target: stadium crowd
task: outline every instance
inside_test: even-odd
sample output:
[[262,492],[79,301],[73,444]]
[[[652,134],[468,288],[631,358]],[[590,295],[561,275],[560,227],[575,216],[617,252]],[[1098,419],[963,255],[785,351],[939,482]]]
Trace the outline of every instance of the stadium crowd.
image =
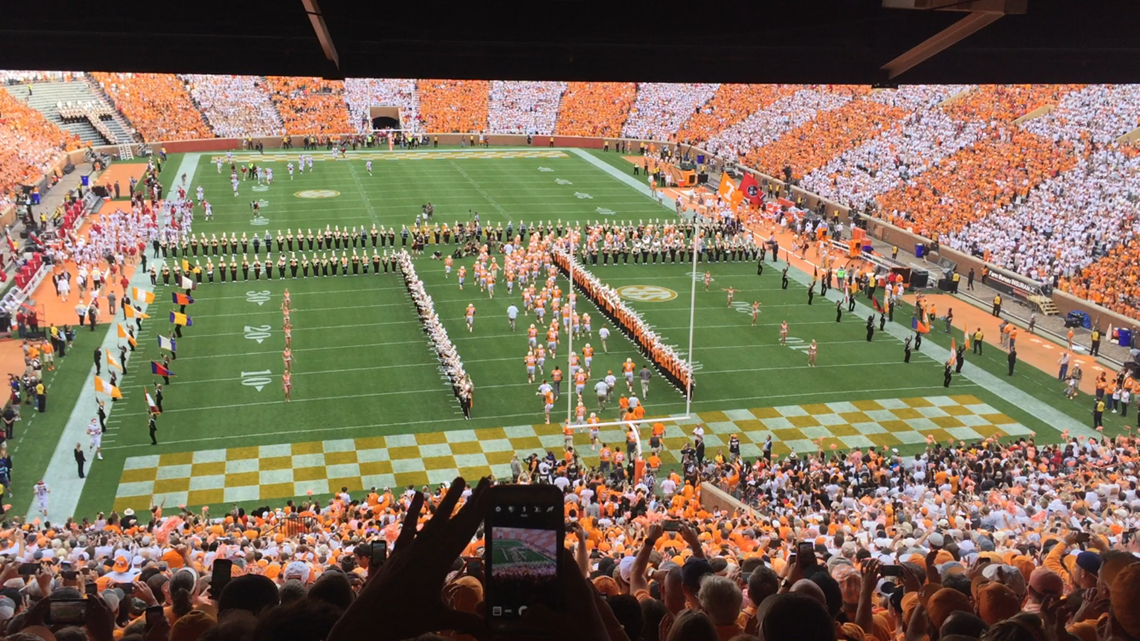
[[489,98],[488,97],[490,83],[485,81],[439,80],[417,80],[420,113],[425,131],[438,132],[487,132]]
[[816,116],[820,112],[839,108],[852,99],[854,94],[859,88],[838,87],[833,90],[812,87],[804,89],[773,103],[767,108],[756,111],[746,119],[712,137],[709,142],[709,151],[751,162],[749,154],[775,141],[780,137]]
[[533,82],[493,81],[491,85],[489,113],[489,128],[491,132],[540,135],[550,135],[554,130],[561,98],[566,89],[566,83],[556,82]]
[[[884,449],[745,458],[732,450],[704,458],[703,427],[697,424],[684,447],[682,474],[657,470],[661,443],[650,449],[648,466],[636,453],[629,462],[630,475],[588,467],[573,449],[515,461],[509,482],[551,481],[564,493],[567,550],[558,580],[564,604],[538,622],[547,638],[666,641],[919,641],[924,638],[958,641],[1134,641],[1140,638],[1140,501],[1136,488],[1140,441],[1130,436],[1071,440],[1047,446],[1027,437],[1013,442],[928,443],[924,451],[905,457]],[[236,640],[459,639],[485,636],[483,613],[487,567],[467,562],[484,556],[488,480],[472,489],[458,478],[452,484],[350,492],[346,487],[330,498],[214,515],[156,505],[140,516],[129,510],[62,522],[15,522],[1,535],[0,615],[6,639]],[[92,593],[80,620],[61,623],[46,619],[52,603],[81,598]],[[229,561],[231,578],[220,588],[213,584],[216,563]],[[373,567],[372,541],[381,540],[389,551],[383,565]],[[747,503],[747,509],[731,509],[708,486]]]
[[294,135],[313,134],[344,134],[356,130],[351,126],[345,100],[343,82],[312,78],[268,76],[267,81],[271,99],[276,106],[287,132]]
[[677,133],[677,140],[693,144],[700,144],[708,140],[714,135],[737,124],[751,115],[754,111],[765,108],[781,98],[791,95],[803,87],[790,85],[722,84],[710,100],[697,108]]
[[213,136],[191,101],[184,85],[178,77],[172,74],[118,73],[92,72],[92,76],[113,102],[116,108],[128,118],[133,126],[147,142],[208,138]]
[[679,129],[686,120],[714,96],[720,84],[684,83],[640,83],[638,87],[637,98],[623,127],[623,135],[627,137],[668,141],[675,140]]
[[47,120],[41,113],[25,105],[5,90],[0,90],[0,209],[4,209],[15,202],[16,190],[20,186],[37,184],[67,152],[80,147],[80,140],[73,134],[63,130]]
[[213,75],[192,74],[183,76],[189,90],[190,95],[207,119],[215,134],[220,137],[272,136],[285,134],[284,125],[260,78],[252,76]]
[[620,135],[623,125],[636,98],[637,86],[633,83],[603,83],[569,82],[562,97],[555,133],[559,135],[615,137]]

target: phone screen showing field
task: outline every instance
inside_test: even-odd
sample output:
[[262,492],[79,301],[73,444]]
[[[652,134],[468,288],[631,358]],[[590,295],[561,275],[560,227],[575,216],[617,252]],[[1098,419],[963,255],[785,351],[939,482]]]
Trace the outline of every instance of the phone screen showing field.
[[509,527],[493,527],[491,531],[491,551],[489,581],[492,585],[489,592],[493,600],[489,608],[492,616],[507,619],[521,618],[529,607],[538,604],[555,607],[557,593],[558,543],[556,530]]

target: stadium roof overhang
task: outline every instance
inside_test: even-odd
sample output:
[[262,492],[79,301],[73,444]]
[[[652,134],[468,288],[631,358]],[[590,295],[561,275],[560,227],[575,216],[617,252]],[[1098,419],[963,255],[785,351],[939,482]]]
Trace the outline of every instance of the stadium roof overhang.
[[[372,77],[826,83],[927,83],[1134,82],[1140,75],[1140,14],[1128,0],[1069,1],[1023,0],[1024,12],[974,17],[972,23],[959,24],[965,13],[908,0],[912,8],[898,8],[899,0],[805,0],[781,3],[607,3],[567,0],[542,3],[363,3],[346,0],[319,0],[320,21],[313,19],[315,3],[298,0],[195,1],[159,3],[128,0],[101,7],[69,0],[50,4],[16,3],[6,7],[0,31],[0,68],[179,72]],[[892,79],[887,65],[948,30],[959,39]],[[976,5],[981,0],[952,0],[953,5]]]

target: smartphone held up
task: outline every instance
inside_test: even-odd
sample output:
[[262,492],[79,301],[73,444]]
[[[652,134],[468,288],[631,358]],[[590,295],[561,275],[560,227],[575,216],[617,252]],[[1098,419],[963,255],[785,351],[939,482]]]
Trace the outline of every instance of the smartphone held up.
[[489,628],[498,632],[523,631],[538,625],[529,625],[526,612],[538,605],[553,611],[559,608],[562,600],[559,579],[564,538],[563,498],[556,487],[544,485],[519,485],[491,487],[485,521],[486,548],[485,569],[485,610]]

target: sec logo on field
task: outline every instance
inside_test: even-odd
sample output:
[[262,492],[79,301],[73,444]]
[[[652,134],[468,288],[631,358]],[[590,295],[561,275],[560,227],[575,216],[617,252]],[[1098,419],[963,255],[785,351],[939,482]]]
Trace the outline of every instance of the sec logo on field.
[[621,287],[616,290],[619,295],[624,299],[642,302],[664,302],[672,300],[677,297],[677,293],[673,290],[657,286],[647,285],[634,285]]
[[294,195],[299,198],[310,199],[320,199],[336,197],[340,195],[339,191],[323,189],[317,189],[315,190],[305,190],[297,192]]

